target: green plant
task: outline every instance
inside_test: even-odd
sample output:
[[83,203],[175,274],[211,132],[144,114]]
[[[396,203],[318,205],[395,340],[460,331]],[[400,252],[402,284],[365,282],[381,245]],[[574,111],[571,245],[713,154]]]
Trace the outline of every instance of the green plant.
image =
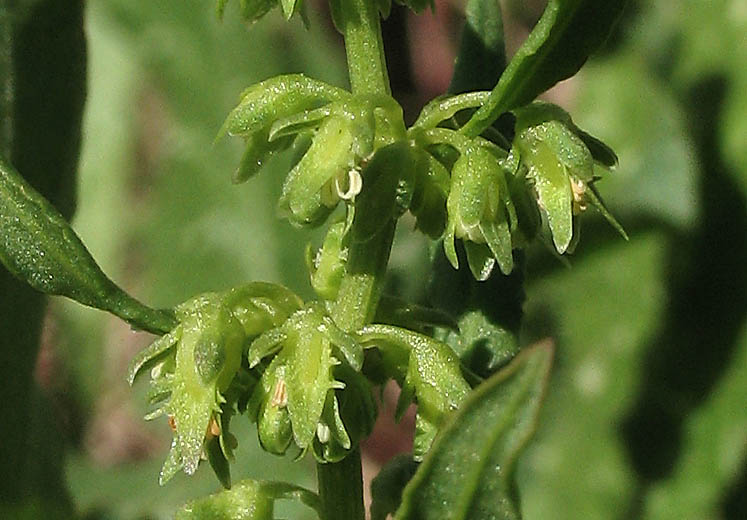
[[[280,207],[296,226],[314,226],[332,220],[320,253],[308,255],[316,302],[304,302],[281,286],[254,283],[224,292],[201,295],[169,311],[155,311],[136,302],[106,279],[64,221],[8,167],[3,167],[3,236],[10,238],[2,259],[8,268],[35,287],[113,312],[136,327],[164,335],[132,362],[131,381],[142,369],[153,368],[151,398],[157,412],[173,417],[175,440],[161,475],[164,481],[180,469],[193,473],[204,450],[222,482],[229,486],[228,462],[234,443],[228,422],[237,411],[257,421],[260,442],[266,450],[282,454],[292,445],[318,459],[320,498],[293,487],[251,483],[191,508],[240,508],[250,497],[263,514],[271,514],[271,498],[297,495],[319,509],[324,518],[353,518],[362,516],[360,490],[348,486],[360,471],[356,445],[370,430],[375,412],[370,386],[394,377],[403,387],[402,407],[413,399],[419,404],[414,458],[425,460],[407,489],[398,516],[444,517],[444,497],[449,513],[474,518],[492,514],[517,515],[511,489],[511,465],[534,425],[551,358],[548,346],[519,352],[517,325],[494,321],[486,293],[503,284],[499,307],[520,307],[522,250],[539,232],[560,254],[571,251],[578,236],[578,214],[590,203],[622,231],[602,205],[594,184],[602,166],[612,166],[617,159],[607,147],[575,126],[560,108],[531,101],[546,88],[576,72],[591,51],[601,44],[623,3],[598,6],[591,2],[551,2],[541,22],[504,72],[493,91],[458,94],[429,103],[411,128],[406,128],[398,104],[390,97],[378,25],[389,4],[363,1],[331,3],[335,24],[347,40],[351,93],[302,76],[283,76],[250,87],[224,126],[226,132],[246,138],[247,147],[235,180],[247,180],[270,155],[289,146],[299,158],[284,184]],[[445,259],[458,271],[436,271],[434,300],[447,300],[449,283],[465,275],[465,262],[474,278],[465,302],[450,302],[451,309],[421,308],[385,294],[382,287],[396,220],[409,210],[418,228],[434,240],[444,236],[444,254],[437,248],[435,262]],[[466,78],[496,66],[474,58],[501,56],[500,13],[492,2],[470,2],[467,33],[453,86],[456,91],[473,90]],[[387,485],[385,472],[377,483],[376,512],[381,516],[398,508],[397,489]],[[242,11],[250,21],[266,13],[277,2],[243,2]],[[287,18],[304,6],[299,2],[280,3]],[[502,448],[480,454],[473,447],[494,443]],[[462,468],[456,483],[449,479],[456,460]],[[511,113],[508,125],[493,126],[504,113]],[[463,463],[465,457],[477,457],[472,467]],[[428,4],[411,2],[410,8],[421,9]],[[345,216],[333,212],[342,202]],[[497,466],[497,475],[481,474]],[[487,378],[472,395],[469,390]]]

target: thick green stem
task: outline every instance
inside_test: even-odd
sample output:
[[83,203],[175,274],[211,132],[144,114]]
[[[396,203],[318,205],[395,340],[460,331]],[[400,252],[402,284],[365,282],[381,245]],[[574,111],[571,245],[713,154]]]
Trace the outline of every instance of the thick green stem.
[[377,2],[370,0],[339,0],[339,8],[341,12],[340,29],[344,36],[351,87],[354,94],[390,94],[390,86],[386,64]]
[[360,449],[355,449],[344,459],[337,463],[317,464],[317,469],[319,492],[322,503],[323,520],[361,520],[365,518],[365,512],[362,498],[363,488]]
[[[380,297],[382,280],[389,260],[396,222],[392,221],[380,232],[366,242],[351,244],[346,270],[337,299],[332,306],[331,314],[338,326],[349,332],[356,330],[372,320]],[[340,0],[336,4],[340,17],[337,21],[345,40],[351,88],[354,94],[390,94],[389,80],[385,61],[378,7],[375,0]],[[360,450],[355,448],[344,460],[337,463],[317,464],[319,493],[322,504],[324,520],[363,520],[365,517]]]
[[368,323],[373,319],[381,294],[381,283],[386,271],[394,235],[395,220],[388,225],[370,241],[364,243],[352,244],[349,253],[349,258],[346,268],[346,273],[342,281],[338,297],[332,308],[333,317],[338,326],[349,332],[358,330]]

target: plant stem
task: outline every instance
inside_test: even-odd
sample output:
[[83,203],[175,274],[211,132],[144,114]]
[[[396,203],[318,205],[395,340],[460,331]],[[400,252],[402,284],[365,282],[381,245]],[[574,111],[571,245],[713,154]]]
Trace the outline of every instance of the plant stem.
[[370,0],[339,0],[342,17],[340,29],[344,37],[352,92],[356,94],[391,94],[386,64],[377,2]]
[[322,502],[323,520],[362,520],[365,516],[364,506],[362,498],[363,494],[362,472],[360,451],[357,447],[344,459],[337,463],[317,464],[317,470],[319,493]]
[[[348,332],[356,330],[370,322],[374,317],[381,293],[381,283],[386,271],[392,246],[396,221],[392,220],[383,230],[366,242],[351,244],[346,269],[337,299],[331,307],[331,315],[339,327]],[[337,5],[342,16],[338,23],[345,39],[351,89],[354,94],[390,94],[390,85],[385,61],[378,6],[375,0],[339,0]],[[365,518],[360,449],[356,448],[344,459],[337,463],[317,464],[317,478],[324,520],[361,520]]]
[[381,282],[385,274],[392,245],[396,221],[392,221],[389,225],[369,241],[364,243],[351,244],[345,274],[342,280],[338,297],[332,307],[332,316],[339,327],[348,332],[356,331],[372,321],[381,295]]

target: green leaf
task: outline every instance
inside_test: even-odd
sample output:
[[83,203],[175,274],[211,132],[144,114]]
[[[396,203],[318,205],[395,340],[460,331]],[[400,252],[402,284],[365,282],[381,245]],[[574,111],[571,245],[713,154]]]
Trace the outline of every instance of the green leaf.
[[578,255],[574,260],[572,269],[557,268],[527,284],[527,301],[522,333],[531,338],[554,336],[563,359],[554,370],[537,436],[517,468],[518,487],[521,493],[525,518],[567,520],[616,518],[636,501],[639,482],[630,462],[630,454],[619,427],[636,403],[636,394],[630,390],[644,384],[647,351],[658,347],[656,340],[672,298],[667,291],[671,250],[664,232],[639,232],[629,242],[610,240],[606,245]]
[[674,470],[668,478],[657,483],[649,490],[645,498],[644,513],[641,517],[646,520],[696,520],[706,518],[718,518],[723,491],[739,478],[739,473],[747,459],[747,407],[747,324],[745,323],[735,345],[734,355],[720,380],[702,405],[688,416],[683,431],[681,454]]
[[442,98],[437,98],[426,105],[421,111],[412,128],[428,129],[433,128],[445,121],[450,119],[462,110],[476,109],[485,103],[489,97],[490,92],[470,92]]
[[264,282],[252,282],[233,288],[223,296],[223,303],[230,309],[231,313],[241,324],[247,337],[255,336],[271,328],[280,326],[289,316],[301,308],[303,303],[300,297],[282,285]]
[[490,96],[489,100],[470,120],[461,130],[469,136],[477,136],[495,121],[502,113],[530,102],[553,85],[575,74],[591,54],[603,44],[626,4],[626,0],[611,0],[603,2],[596,0],[550,0],[539,22],[513,57]]
[[551,123],[544,123],[539,126],[525,130],[518,141],[522,161],[526,163],[529,169],[527,177],[533,181],[538,198],[538,204],[546,215],[552,235],[553,241],[558,252],[562,254],[568,250],[573,234],[573,197],[569,173],[564,163],[560,161],[553,148],[546,140],[546,125]]
[[496,261],[490,249],[484,244],[478,244],[465,240],[464,245],[467,257],[469,267],[476,281],[484,281],[488,279],[495,265]]
[[280,0],[280,2],[284,16],[288,21],[297,11],[302,2],[301,0]]
[[418,463],[409,456],[405,455],[399,455],[388,461],[371,482],[371,520],[386,520],[388,514],[394,514],[400,505],[403,489],[413,476],[418,467]]
[[[422,334],[392,326],[375,324],[364,327],[358,332],[361,343],[371,343],[378,347],[381,352],[388,375],[400,382],[402,390],[395,414],[399,415],[414,397],[418,405],[418,417],[423,427],[422,432],[425,436],[416,439],[414,456],[418,461],[429,448],[433,436],[453,410],[457,409],[469,392],[469,386],[463,376],[459,360],[452,349],[444,343]],[[406,367],[402,360],[407,357]]]
[[240,323],[223,304],[221,294],[207,293],[181,304],[177,309],[181,334],[176,350],[172,390],[166,411],[173,417],[175,431],[171,449],[160,475],[159,483],[164,484],[182,467],[189,476],[195,472],[203,452],[206,433],[220,411],[221,393],[226,390],[240,366],[244,332]]
[[495,86],[506,65],[503,25],[500,3],[493,0],[470,0],[465,7],[465,25],[463,29],[460,47],[454,66],[454,71],[449,89],[453,93],[458,93],[477,90],[489,90]]
[[180,340],[181,334],[181,329],[175,329],[159,338],[148,347],[142,350],[133,358],[128,367],[127,380],[131,386],[134,382],[135,378],[140,374],[143,369],[151,365],[158,360]]
[[467,519],[471,520],[516,519],[520,517],[513,490],[513,469],[516,459],[535,430],[552,363],[553,349],[550,344],[541,344],[524,350],[505,368],[490,378],[474,391],[446,424],[425,459],[403,492],[402,503],[395,516],[396,520],[430,519],[449,520]]
[[178,511],[175,516],[175,520],[274,520],[274,502],[279,499],[291,499],[298,500],[317,511],[320,511],[319,498],[315,493],[295,485],[280,482],[245,480],[228,489],[210,496],[190,502]]
[[249,347],[247,355],[250,369],[256,367],[262,359],[277,352],[282,348],[281,344],[287,339],[287,335],[283,327],[279,327],[269,330],[263,333],[253,340]]
[[37,290],[49,294],[66,296],[83,304],[113,313],[137,328],[161,334],[169,331],[176,324],[170,312],[151,309],[129,296],[103,273],[77,235],[58,211],[0,157],[0,259],[10,272]]

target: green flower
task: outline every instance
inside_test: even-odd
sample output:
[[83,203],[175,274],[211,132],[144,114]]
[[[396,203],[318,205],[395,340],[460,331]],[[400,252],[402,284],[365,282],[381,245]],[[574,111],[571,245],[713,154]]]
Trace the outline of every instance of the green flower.
[[447,257],[454,267],[458,268],[458,260],[454,242],[455,237],[464,240],[470,267],[476,279],[481,280],[487,279],[496,260],[503,274],[509,274],[513,269],[511,228],[516,226],[516,214],[510,197],[505,171],[499,160],[486,146],[478,143],[460,150],[461,154],[451,170],[451,187],[447,202],[448,221],[444,244]]
[[[314,454],[323,459],[326,452],[338,459],[344,456],[337,449],[327,452],[323,446],[335,442],[345,453],[352,448],[352,442],[342,422],[339,403],[334,391],[346,388],[346,383],[335,378],[338,373],[345,373],[347,380],[353,380],[362,366],[363,356],[362,347],[350,336],[341,331],[326,314],[322,306],[314,303],[294,313],[280,326],[266,332],[253,341],[248,350],[249,367],[257,367],[264,358],[274,355],[251,399],[250,414],[257,418],[260,443],[270,452],[281,454],[289,447],[291,438],[303,452],[316,443]],[[342,362],[345,366],[338,369]]]
[[222,293],[209,293],[198,296],[176,307],[175,312],[179,324],[170,332],[160,338],[134,358],[130,366],[128,376],[130,383],[146,368],[151,368],[151,384],[147,398],[155,409],[145,417],[151,419],[167,414],[174,433],[171,449],[161,471],[160,482],[165,483],[181,468],[188,474],[193,474],[204,454],[208,454],[216,467],[212,441],[216,436],[224,459],[229,457],[234,441],[226,432],[228,421],[221,417],[227,402],[225,397],[240,368],[242,355],[247,340],[282,322],[301,305],[299,298],[283,287],[271,284],[255,283]]
[[514,111],[517,118],[512,153],[514,157],[527,171],[527,178],[532,184],[536,193],[538,206],[547,219],[556,250],[561,254],[572,249],[573,242],[578,236],[576,216],[587,209],[588,205],[594,205],[612,225],[627,239],[624,230],[606,209],[594,185],[599,178],[594,164],[610,167],[616,164],[617,158],[607,146],[575,126],[567,113],[555,105],[542,102],[536,102]]
[[366,95],[353,97],[349,92],[300,75],[288,75],[271,79],[251,87],[243,93],[240,103],[227,118],[219,135],[227,134],[245,137],[247,145],[240,165],[234,176],[235,182],[242,182],[255,175],[273,154],[292,145],[297,153],[297,161],[285,180],[278,210],[293,224],[299,226],[316,226],[322,223],[342,199],[351,205],[363,188],[362,171],[376,149],[384,147],[405,134],[401,108],[392,97],[384,95]]

